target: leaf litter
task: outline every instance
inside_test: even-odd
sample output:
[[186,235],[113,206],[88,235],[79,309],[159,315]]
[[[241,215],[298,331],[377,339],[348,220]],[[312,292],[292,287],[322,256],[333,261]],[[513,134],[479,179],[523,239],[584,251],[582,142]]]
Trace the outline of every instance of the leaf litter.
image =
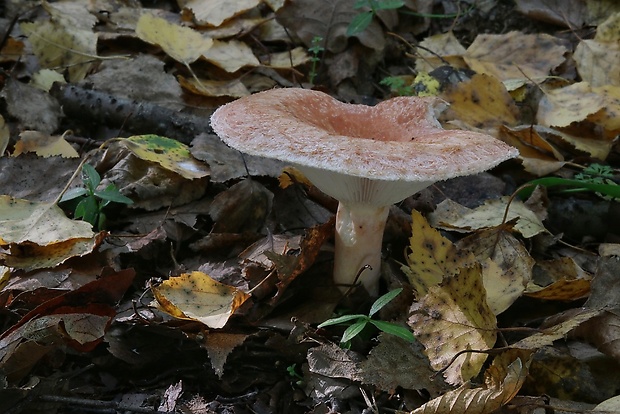
[[[446,413],[534,412],[528,401],[553,407],[614,409],[616,375],[596,367],[618,367],[617,244],[617,201],[558,185],[538,188],[528,201],[510,196],[517,187],[539,176],[578,185],[583,168],[601,163],[612,168],[605,184],[617,186],[618,87],[618,5],[612,2],[517,0],[514,4],[476,3],[460,9],[446,1],[405,2],[397,9],[371,11],[371,1],[172,1],[162,10],[108,0],[90,4],[71,0],[31,2],[41,6],[26,13],[16,1],[4,6],[0,83],[2,101],[0,147],[0,294],[2,330],[0,337],[0,412],[67,412],[98,404],[124,411],[179,412],[361,412],[365,407],[377,412]],[[492,172],[503,180],[504,189],[482,199],[450,186],[434,186],[392,208],[385,236],[383,290],[403,289],[403,293],[373,317],[411,329],[417,340],[413,344],[368,325],[343,349],[337,343],[345,326],[316,326],[336,316],[366,314],[373,299],[356,289],[343,298],[331,283],[332,240],[335,203],[293,170],[239,154],[221,144],[204,121],[221,103],[278,86],[324,89],[346,102],[372,104],[400,93],[437,95],[451,105],[441,118],[444,127],[482,130],[520,149],[520,159]],[[78,166],[62,158],[78,154],[102,174],[101,189],[113,183],[133,205],[107,205],[108,229],[97,234],[87,222],[71,219],[72,209],[55,203]],[[361,16],[371,21],[363,31],[351,32],[348,25]],[[148,120],[154,109],[169,108],[169,116]],[[480,186],[482,175],[467,182]],[[589,221],[600,220],[598,233]]]

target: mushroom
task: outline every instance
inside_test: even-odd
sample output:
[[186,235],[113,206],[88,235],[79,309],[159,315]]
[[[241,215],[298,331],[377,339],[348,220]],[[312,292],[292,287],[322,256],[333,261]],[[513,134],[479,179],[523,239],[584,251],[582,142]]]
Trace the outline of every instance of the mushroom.
[[266,90],[219,107],[211,117],[212,128],[227,145],[247,154],[277,159],[295,166],[322,191],[339,201],[336,219],[334,281],[345,292],[358,278],[370,295],[377,296],[380,273],[382,239],[390,205],[400,201],[440,180],[482,172],[518,155],[516,149],[488,135],[464,130],[444,130],[436,118],[436,111],[442,110],[445,104],[437,98],[399,97],[386,100],[374,106],[343,103],[322,92],[296,88]]

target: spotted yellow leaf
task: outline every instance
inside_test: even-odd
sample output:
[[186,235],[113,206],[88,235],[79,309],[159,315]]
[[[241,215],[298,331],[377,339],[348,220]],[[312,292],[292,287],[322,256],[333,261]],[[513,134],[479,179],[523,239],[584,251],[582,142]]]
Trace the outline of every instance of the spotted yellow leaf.
[[209,173],[208,166],[192,157],[188,147],[178,141],[168,138],[156,135],[140,135],[121,140],[120,143],[128,149],[136,156],[146,161],[153,162],[168,170],[176,173],[187,179],[192,179],[206,177]]
[[222,328],[236,309],[248,299],[249,295],[235,288],[216,281],[202,272],[193,271],[176,277],[172,277],[157,286],[152,286],[152,290],[158,305],[164,311],[177,318],[194,320],[199,321],[211,328]]

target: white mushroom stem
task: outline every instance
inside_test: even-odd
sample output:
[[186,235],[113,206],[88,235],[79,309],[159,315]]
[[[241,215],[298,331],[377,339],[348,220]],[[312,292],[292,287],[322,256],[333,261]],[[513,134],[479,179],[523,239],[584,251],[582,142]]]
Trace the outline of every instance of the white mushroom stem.
[[[377,296],[381,263],[381,251],[383,235],[390,206],[381,207],[340,202],[336,217],[334,280],[342,291],[347,291],[352,284],[356,283],[356,276],[360,274],[359,280],[371,296]],[[362,270],[367,264],[371,268]]]

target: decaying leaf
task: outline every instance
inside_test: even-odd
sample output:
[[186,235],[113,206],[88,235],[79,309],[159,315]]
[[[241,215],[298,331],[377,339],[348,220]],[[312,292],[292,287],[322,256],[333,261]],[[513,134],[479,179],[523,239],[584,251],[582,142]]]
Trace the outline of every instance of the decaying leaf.
[[419,296],[425,295],[429,288],[458,273],[462,267],[468,266],[475,262],[473,257],[457,251],[451,242],[445,238],[436,230],[430,227],[422,215],[417,210],[412,210],[412,236],[410,240],[410,247],[411,253],[406,257],[408,266],[403,266],[403,270]]
[[[446,278],[441,285],[431,286],[425,296],[411,306],[409,323],[417,339],[424,345],[433,369],[442,370],[447,381],[452,384],[461,384],[478,374],[487,357],[484,353],[465,352],[469,350],[487,350],[494,346],[497,334],[496,318],[486,302],[486,292],[483,285],[480,265],[476,265],[469,268],[464,268],[456,275]],[[456,357],[462,350],[464,353]]]
[[255,67],[261,64],[253,53],[251,48],[245,43],[237,40],[224,41],[214,40],[212,46],[202,54],[205,59],[228,72],[235,72],[245,66]]
[[545,176],[560,169],[565,164],[564,157],[560,151],[541,134],[557,132],[539,125],[531,126],[522,126],[511,128],[501,125],[499,131],[499,138],[505,142],[519,150],[519,157],[525,170],[538,176]]
[[97,37],[92,30],[97,21],[94,15],[90,14],[85,6],[78,2],[61,2],[49,3],[43,0],[42,4],[51,16],[50,20],[42,20],[34,22],[25,22],[20,25],[22,32],[27,35],[41,66],[49,69],[68,68],[69,80],[75,82],[82,80],[94,65],[93,60],[97,58]]
[[225,285],[214,280],[202,272],[193,272],[170,278],[157,286],[150,286],[159,307],[166,312],[177,318],[194,320],[199,321],[211,328],[222,328],[236,309],[251,296],[233,287]]
[[593,276],[585,272],[571,257],[563,257],[557,259],[537,262],[537,270],[540,277],[528,284],[526,294],[531,297],[548,300],[559,300],[564,301],[580,299],[588,295],[590,291],[590,284]]
[[609,85],[620,86],[620,31],[618,28],[620,25],[620,10],[613,13],[609,14],[607,19],[598,26],[596,35],[594,39],[584,39],[577,46],[573,55],[577,68],[582,79],[595,87]]
[[[489,200],[481,206],[475,209],[469,209],[449,199],[444,201],[438,205],[436,210],[429,215],[430,223],[435,227],[453,231],[465,232],[479,229],[495,227],[502,224],[506,210],[509,197],[503,197],[499,199]],[[518,218],[516,223],[514,229],[522,234],[524,237],[529,238],[542,233],[547,232],[540,218],[522,202],[518,200],[512,200],[506,219],[508,221]]]
[[510,351],[505,354],[498,356],[493,363],[485,373],[485,385],[478,388],[472,388],[468,382],[456,390],[450,391],[430,401],[408,414],[449,414],[457,412],[464,414],[491,414],[507,403],[517,394],[524,382],[528,373],[529,361],[529,355],[521,351],[521,355]]
[[452,31],[434,35],[426,38],[418,44],[422,47],[417,49],[417,55],[420,57],[416,59],[416,70],[419,72],[430,72],[438,67],[447,63],[454,67],[461,68],[467,67],[462,57],[466,50],[460,43]]
[[560,65],[565,59],[564,55],[567,49],[558,38],[545,34],[527,34],[514,31],[505,34],[497,35],[478,35],[463,57],[471,69],[477,72],[490,75],[500,80],[520,79],[541,80],[550,75],[551,70]]
[[455,118],[474,128],[486,130],[493,134],[499,125],[513,125],[517,124],[518,111],[512,98],[502,83],[495,77],[484,74],[476,74],[470,80],[453,85],[442,96],[451,104],[445,113],[446,117]]
[[242,344],[250,336],[246,334],[241,334],[218,332],[211,332],[206,336],[204,346],[208,353],[210,362],[217,376],[221,378],[224,372],[224,366],[228,356],[234,349]]
[[523,244],[510,233],[511,223],[478,232],[462,240],[457,244],[458,248],[473,253],[478,261],[482,264],[483,282],[486,292],[487,302],[495,315],[503,312],[522,295],[531,278],[534,261]]
[[23,131],[20,135],[20,140],[15,144],[13,156],[17,156],[23,153],[29,152],[33,152],[42,157],[58,156],[75,158],[79,156],[76,150],[61,136],[53,136],[37,131]]

